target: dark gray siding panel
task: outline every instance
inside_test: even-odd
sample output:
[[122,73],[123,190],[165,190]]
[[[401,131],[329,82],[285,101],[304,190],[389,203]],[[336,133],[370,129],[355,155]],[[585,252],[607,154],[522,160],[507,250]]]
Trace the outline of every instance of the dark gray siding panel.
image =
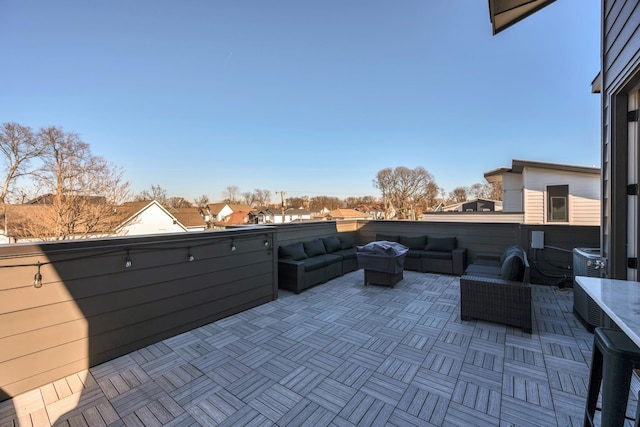
[[[0,380],[1,400],[161,340],[272,300],[277,297],[275,230],[264,226],[252,229],[160,236],[3,247],[0,266],[15,266],[10,268],[0,268]],[[34,288],[33,281],[37,262],[42,262],[43,288]],[[128,252],[133,264],[131,268],[123,267]],[[188,259],[189,252],[196,258],[192,263]],[[232,241],[237,250],[231,250]]]
[[602,224],[602,245],[603,255],[608,259],[606,275],[612,278],[626,279],[626,237],[627,207],[625,191],[626,185],[627,149],[627,125],[626,120],[627,94],[640,80],[640,3],[636,0],[603,0],[602,53],[602,162],[603,177]]

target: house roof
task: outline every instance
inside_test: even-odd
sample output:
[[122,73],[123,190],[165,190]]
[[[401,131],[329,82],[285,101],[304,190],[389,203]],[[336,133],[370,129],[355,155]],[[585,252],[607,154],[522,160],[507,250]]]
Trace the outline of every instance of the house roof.
[[[55,194],[49,193],[37,197],[26,202],[25,201],[25,205],[52,205],[54,202]],[[78,195],[72,197],[85,200],[89,203],[99,204],[103,204],[107,201],[106,197],[102,196],[96,196]]]
[[306,215],[310,215],[310,213],[308,210],[301,208],[287,208],[285,211],[285,215],[287,214]]
[[212,213],[217,215],[224,207],[228,206],[233,212],[240,211],[248,212],[252,210],[250,206],[246,204],[238,204],[218,203],[214,203],[206,205]]
[[232,225],[239,225],[246,224],[249,220],[249,211],[236,211],[225,217],[222,221],[218,221],[217,224]]
[[552,163],[532,161],[518,160],[514,159],[512,162],[512,167],[502,167],[485,172],[484,175],[485,179],[489,182],[499,181],[504,173],[510,173],[521,174],[525,168],[545,169],[548,170],[568,172],[574,172],[587,174],[600,175],[601,169],[598,167],[592,167],[572,165],[556,163]]
[[326,215],[333,218],[369,218],[371,215],[352,209],[336,209],[328,212]]
[[556,0],[489,0],[489,10],[493,33],[495,35],[538,11],[554,2]]
[[116,211],[121,215],[122,219],[121,225],[117,228],[119,230],[126,226],[144,211],[154,205],[161,209],[165,214],[171,218],[186,231],[188,230],[183,224],[179,222],[177,218],[172,214],[158,202],[155,199],[150,201],[127,202],[119,206],[115,207]]
[[187,208],[176,208],[172,210],[174,216],[180,223],[186,227],[206,227],[207,224],[203,217],[199,208],[191,207]]

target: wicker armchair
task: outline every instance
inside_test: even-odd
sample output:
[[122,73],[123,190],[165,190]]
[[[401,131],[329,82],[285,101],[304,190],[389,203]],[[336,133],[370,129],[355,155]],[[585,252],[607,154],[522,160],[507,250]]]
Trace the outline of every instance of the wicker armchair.
[[477,276],[461,276],[460,282],[461,320],[477,319],[519,327],[526,333],[532,333],[532,301],[531,285],[527,283]]

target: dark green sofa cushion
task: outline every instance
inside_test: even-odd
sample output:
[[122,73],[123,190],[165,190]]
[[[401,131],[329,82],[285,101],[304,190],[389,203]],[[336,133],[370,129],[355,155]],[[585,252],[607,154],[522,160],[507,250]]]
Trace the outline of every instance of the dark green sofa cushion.
[[303,243],[304,250],[308,257],[313,257],[326,254],[325,247],[321,239],[315,239],[315,240],[304,242]]
[[353,248],[353,241],[347,236],[337,235],[339,236],[337,236],[341,243],[341,247],[343,250]]
[[399,244],[400,243],[405,246],[411,250],[423,250],[427,243],[427,236],[411,236],[413,237],[405,236],[400,236]]
[[424,248],[425,251],[452,251],[456,249],[457,243],[456,237],[428,237],[426,246]]
[[302,242],[298,242],[293,244],[278,247],[278,254],[280,258],[285,259],[298,260],[302,260],[308,258],[306,253]]
[[341,250],[342,248],[340,239],[336,236],[331,236],[329,237],[321,238],[322,241],[324,245],[326,252],[329,253],[335,252]]

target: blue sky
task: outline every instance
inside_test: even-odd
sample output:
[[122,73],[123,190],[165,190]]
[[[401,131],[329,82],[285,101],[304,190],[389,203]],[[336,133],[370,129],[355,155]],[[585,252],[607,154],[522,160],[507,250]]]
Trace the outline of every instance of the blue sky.
[[287,196],[380,196],[372,183],[379,169],[423,166],[446,191],[484,181],[483,173],[518,159],[600,167],[600,97],[590,93],[591,83],[599,70],[600,0],[560,0],[498,35],[492,37],[487,1],[473,0],[225,1],[203,0],[173,1],[145,0],[59,1],[0,0],[0,48],[3,64],[0,68],[0,122],[12,121],[35,128],[53,125],[79,134],[95,153],[123,168],[135,194],[158,184],[172,195],[192,199],[204,193],[213,201],[221,200],[225,186],[234,185],[244,192],[257,188],[287,192]]

